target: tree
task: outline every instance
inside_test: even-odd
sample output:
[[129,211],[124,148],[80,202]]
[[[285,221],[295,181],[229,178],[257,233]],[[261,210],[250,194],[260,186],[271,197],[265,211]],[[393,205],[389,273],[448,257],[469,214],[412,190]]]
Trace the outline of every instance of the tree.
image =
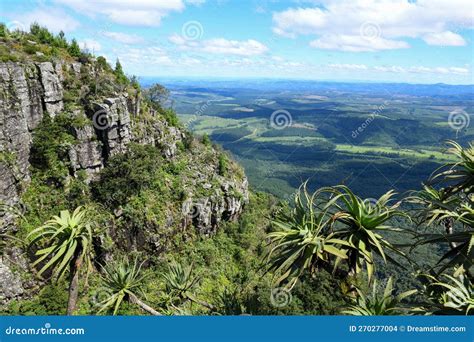
[[121,64],[119,60],[120,59],[117,59],[114,71],[114,73],[118,82],[122,84],[126,84],[128,83],[128,79],[124,72]]
[[53,45],[60,48],[67,48],[67,40],[66,40],[64,32],[63,33],[62,29],[56,37],[54,37]]
[[98,58],[97,56],[97,64],[101,70],[106,71],[111,70],[111,68],[107,62],[107,61],[103,56],[99,56]]
[[149,101],[160,109],[162,109],[166,107],[166,103],[169,99],[170,93],[168,89],[163,86],[159,84],[155,84],[149,88],[145,93],[146,96]]
[[102,278],[109,295],[108,297],[99,303],[100,308],[98,313],[112,309],[113,309],[113,315],[117,314],[121,304],[126,300],[133,304],[135,304],[147,312],[153,315],[161,315],[161,314],[139,299],[137,292],[138,293],[143,285],[146,276],[142,274],[142,267],[143,263],[139,264],[136,258],[132,264],[127,258],[123,258],[121,261],[113,263],[107,266],[103,267],[103,273]]
[[68,52],[73,56],[76,57],[80,57],[81,55],[81,51],[79,46],[76,40],[74,39],[72,39],[71,43],[68,48]]
[[69,211],[65,210],[61,211],[60,216],[55,216],[43,225],[35,229],[28,234],[28,238],[31,238],[30,247],[39,247],[35,253],[36,259],[32,265],[35,266],[45,262],[44,266],[39,270],[38,275],[40,275],[49,269],[54,269],[53,276],[56,280],[60,280],[69,269],[69,294],[67,310],[67,315],[72,315],[75,311],[78,298],[79,286],[79,275],[83,265],[86,265],[87,274],[92,267],[92,255],[93,249],[92,244],[93,234],[91,222],[89,220],[87,210],[78,206],[71,215]]
[[6,38],[8,35],[8,30],[5,24],[4,23],[0,23],[0,38]]

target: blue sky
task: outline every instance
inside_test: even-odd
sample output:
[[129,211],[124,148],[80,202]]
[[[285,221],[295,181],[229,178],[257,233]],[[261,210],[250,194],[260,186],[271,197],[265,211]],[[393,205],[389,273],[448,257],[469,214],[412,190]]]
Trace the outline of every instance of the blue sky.
[[69,38],[74,37],[85,47],[113,62],[119,57],[127,73],[141,76],[301,78],[319,80],[356,80],[422,83],[474,84],[472,68],[474,57],[474,1],[470,0],[289,0],[285,1],[227,0],[94,0],[90,1],[78,0],[21,1],[3,0],[1,4],[1,19],[11,28],[28,28],[31,22],[36,21],[56,32],[63,29]]

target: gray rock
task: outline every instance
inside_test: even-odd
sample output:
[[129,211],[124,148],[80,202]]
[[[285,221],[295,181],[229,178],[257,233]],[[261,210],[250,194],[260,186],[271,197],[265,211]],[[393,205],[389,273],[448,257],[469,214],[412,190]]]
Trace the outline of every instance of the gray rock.
[[[87,71],[88,66],[77,62],[36,63],[32,62],[18,63],[7,62],[0,64],[0,202],[18,207],[21,194],[30,180],[30,152],[33,133],[47,112],[53,117],[64,110],[64,95],[66,72],[79,76]],[[93,180],[112,156],[126,152],[131,142],[155,146],[166,159],[174,160],[178,154],[178,145],[183,144],[186,134],[180,128],[171,126],[155,112],[149,111],[154,120],[143,122],[132,119],[140,114],[140,98],[112,89],[107,97],[71,111],[72,116],[87,116],[79,127],[70,127],[75,140],[68,150],[70,177],[75,177],[81,171],[85,171],[88,180]],[[238,218],[248,200],[247,179],[236,179],[234,175],[227,177],[218,176],[217,152],[210,151],[209,161],[203,162],[203,150],[197,150],[189,153],[188,169],[183,179],[184,188],[189,190],[180,214],[172,211],[166,213],[167,219],[158,226],[141,230],[140,235],[133,237],[129,231],[123,233],[134,249],[138,246],[157,252],[164,250],[167,234],[176,234],[172,227],[182,221],[183,228],[192,227],[205,236],[214,234],[223,220],[233,220]],[[16,271],[18,267],[9,262],[12,256],[0,255],[0,304],[25,295],[28,287]],[[0,233],[13,233],[17,230],[14,224],[15,215],[9,212],[0,211]],[[110,235],[113,239],[120,235],[111,229]]]
[[51,62],[45,62],[37,64],[39,69],[41,78],[41,83],[43,87],[44,94],[43,100],[45,104],[47,112],[53,117],[57,115],[63,108],[63,88],[61,83],[60,78]]
[[9,301],[22,295],[25,291],[19,274],[14,274],[10,268],[5,262],[4,257],[0,257],[0,304],[5,304]]

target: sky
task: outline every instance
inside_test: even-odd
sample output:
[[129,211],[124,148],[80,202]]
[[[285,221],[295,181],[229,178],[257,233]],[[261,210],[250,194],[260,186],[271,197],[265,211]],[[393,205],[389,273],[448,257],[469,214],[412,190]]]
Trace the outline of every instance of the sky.
[[82,47],[106,58],[113,64],[118,57],[127,74],[141,76],[210,78],[215,77],[309,79],[314,80],[473,84],[474,39],[474,0],[260,0],[67,0],[1,0],[0,5],[0,19],[11,29],[19,28],[27,30],[32,22],[37,22],[55,32],[63,30],[68,38],[76,38]]

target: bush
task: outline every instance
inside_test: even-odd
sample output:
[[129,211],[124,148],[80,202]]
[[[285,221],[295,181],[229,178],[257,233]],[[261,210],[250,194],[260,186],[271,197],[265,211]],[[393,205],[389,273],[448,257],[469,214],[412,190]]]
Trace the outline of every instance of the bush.
[[68,48],[68,52],[69,52],[71,56],[78,57],[82,56],[81,55],[81,51],[79,46],[76,40],[74,39],[73,38],[70,45]]
[[165,120],[172,126],[178,126],[179,124],[179,120],[174,110],[170,108],[166,109],[163,109],[161,113]]
[[138,195],[140,191],[153,185],[156,179],[156,175],[161,167],[162,161],[161,155],[155,147],[147,145],[130,144],[128,153],[117,155],[111,158],[106,168],[101,172],[99,181],[93,183],[93,194],[97,200],[110,207],[114,207],[125,203],[127,199],[134,195]]
[[219,175],[224,176],[227,174],[228,166],[228,161],[227,156],[223,153],[222,152],[219,156],[218,163],[218,169]]
[[7,312],[13,315],[62,315],[66,314],[66,310],[68,297],[68,293],[64,284],[60,284],[56,285],[46,285],[33,300],[12,301]]
[[70,146],[74,143],[75,139],[69,132],[70,123],[67,115],[63,114],[58,115],[54,120],[47,114],[45,114],[42,121],[34,132],[30,156],[30,162],[33,168],[33,172],[37,174],[42,179],[57,186],[61,186],[69,175],[68,153]]
[[211,146],[212,144],[210,139],[207,133],[205,133],[202,137],[202,143],[206,146]]

